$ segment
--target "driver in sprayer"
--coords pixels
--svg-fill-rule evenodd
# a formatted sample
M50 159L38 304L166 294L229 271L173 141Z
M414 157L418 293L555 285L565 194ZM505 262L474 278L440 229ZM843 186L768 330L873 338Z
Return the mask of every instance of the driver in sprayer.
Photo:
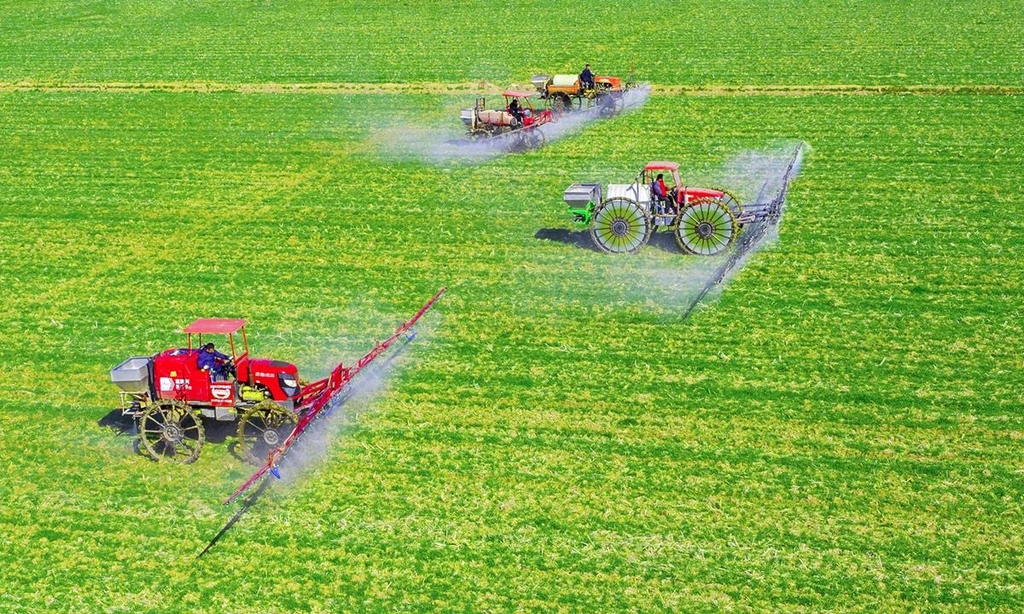
M204 345L200 350L197 362L200 370L204 370L209 372L211 381L226 380L228 374L232 368L230 357L217 351L213 342Z
M589 62L587 63L579 75L580 83L583 90L591 90L595 89L594 75L591 70Z
M656 213L664 213L667 211L671 212L673 208L672 206L669 192L663 178L663 174L659 173L651 185L651 193L655 206Z
M514 127L523 126L524 124L524 115L523 110L517 98L513 98L508 107L508 111L513 117L515 122Z

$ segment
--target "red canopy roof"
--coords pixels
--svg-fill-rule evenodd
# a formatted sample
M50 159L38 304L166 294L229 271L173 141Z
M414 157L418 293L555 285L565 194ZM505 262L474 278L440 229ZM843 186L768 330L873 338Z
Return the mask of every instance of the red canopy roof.
M664 170L675 171L679 169L679 164L674 162L660 161L653 161L646 164L645 170Z
M195 333L204 334L230 334L235 332L242 328L246 323L245 319L205 318L199 318L184 328L184 332L191 334Z
M504 92L503 91L503 96L509 97L524 98L529 98L537 94L537 92L525 92L509 90Z

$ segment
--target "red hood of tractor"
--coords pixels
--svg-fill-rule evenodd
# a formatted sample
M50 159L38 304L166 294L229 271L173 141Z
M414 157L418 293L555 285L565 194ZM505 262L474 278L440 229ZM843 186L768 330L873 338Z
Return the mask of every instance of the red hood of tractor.
M720 198L725 194L722 191L708 188L690 187L686 187L684 191L687 196L691 199L702 198Z
M284 361L262 358L250 358L247 362L247 368L257 376L261 373L269 374L288 373L297 375L297 368L294 364Z

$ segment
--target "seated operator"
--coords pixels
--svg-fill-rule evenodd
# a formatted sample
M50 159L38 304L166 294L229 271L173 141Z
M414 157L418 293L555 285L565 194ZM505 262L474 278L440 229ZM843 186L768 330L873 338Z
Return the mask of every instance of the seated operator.
M199 355L197 360L199 369L204 370L209 372L211 381L215 381L227 379L228 365L230 358L226 355L215 350L215 346L212 342L204 345L200 350Z
M655 209L657 213L664 213L666 204L671 207L668 197L669 195L667 187L663 179L663 174L659 173L651 185L651 189L652 199L655 204Z
M524 118L523 111L517 98L512 98L508 108L509 112L513 117L517 123L516 125L524 125Z
M579 79L584 90L591 90L595 88L594 77L591 71L589 62L580 74Z

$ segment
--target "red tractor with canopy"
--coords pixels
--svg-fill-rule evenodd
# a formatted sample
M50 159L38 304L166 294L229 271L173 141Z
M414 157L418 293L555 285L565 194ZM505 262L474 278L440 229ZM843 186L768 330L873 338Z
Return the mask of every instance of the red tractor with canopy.
M260 422L261 428L266 429L266 422L276 416L278 421L294 409L295 400L301 389L295 364L278 360L250 357L244 319L201 318L184 327L185 346L167 349L152 356L131 357L111 370L111 380L120 387L121 412L137 419L140 447L153 458L169 457L180 462L193 462L198 456L205 438L201 417L223 422L241 419L239 431L241 435L248 425ZM218 378L216 371L200 368L200 355L211 336L226 337L228 353L219 370L225 375Z
M471 140L502 138L509 141L509 149L522 150L540 147L545 143L545 137L540 127L552 120L552 111L548 109L538 110L534 108L531 100L537 93L509 90L504 92L504 109L487 109L485 97L478 97L473 108L461 110L461 118L467 130L466 137Z
M613 253L635 253L648 242L652 234L660 228L671 229L678 245L685 253L712 256L731 250L733 254L743 253L769 229L777 226L785 204L790 182L798 172L803 149L801 144L795 150L781 176L767 175L755 199L742 205L726 190L684 185L676 162L653 161L646 164L630 183L603 185L599 182L573 183L563 192L563 198L577 226L588 227L595 246L602 251ZM740 249L734 248L739 237Z
M185 346L166 349L152 356L134 356L111 369L111 381L120 388L120 408L123 414L136 419L139 449L153 458L189 463L198 459L205 437L203 418L224 422L238 421L238 453L254 462L265 460L269 451L275 450L294 434L295 427L310 423L348 384L352 378L404 334L410 342L415 335L409 330L443 293L443 288L409 321L384 342L380 343L354 367L338 364L327 377L307 384L301 383L296 365L286 361L251 357L243 319L205 318L196 320L184 328ZM226 337L228 352L216 369L201 369L200 354L212 335Z
M683 185L676 162L652 161L644 166L630 184L608 184L606 192L600 183L575 183L565 190L563 197L576 223L588 227L595 245L603 251L614 253L633 253L639 250L659 227L671 229L680 248L687 253L705 255L718 254L733 245L742 223L751 219L732 195L723 190ZM659 196L654 188L660 176L665 188L665 194Z

